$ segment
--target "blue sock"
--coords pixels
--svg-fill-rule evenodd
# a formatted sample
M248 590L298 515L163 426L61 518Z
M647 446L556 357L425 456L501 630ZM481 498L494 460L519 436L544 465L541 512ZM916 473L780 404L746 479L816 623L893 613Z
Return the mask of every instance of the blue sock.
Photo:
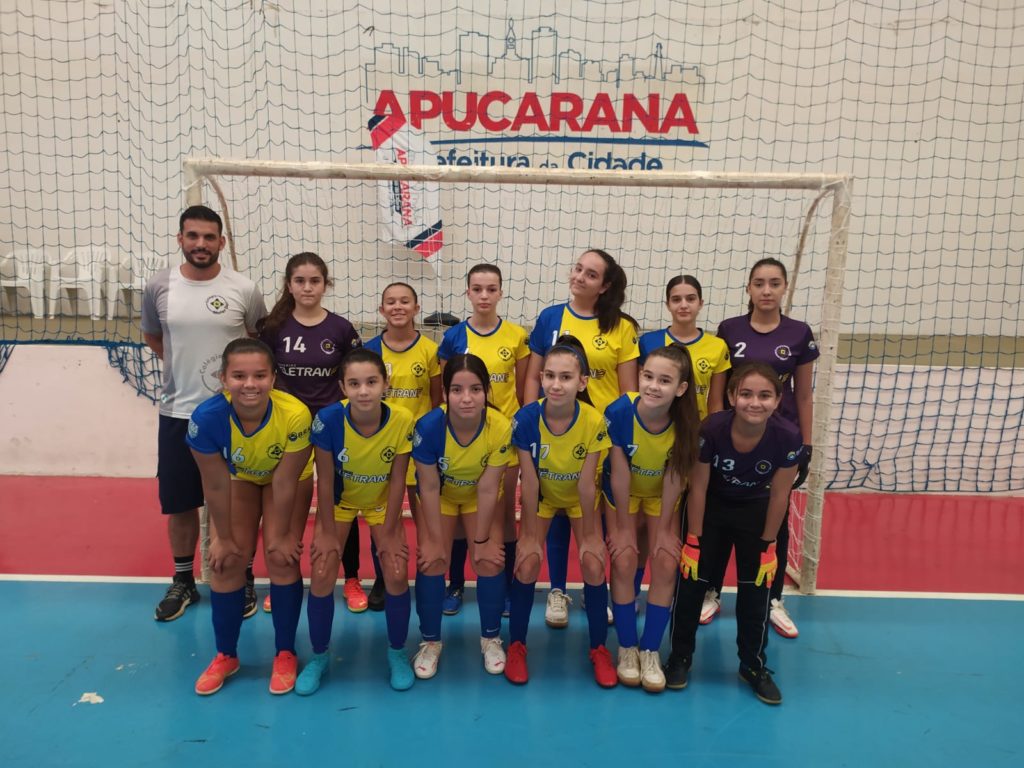
M637 625L637 612L635 602L620 604L613 600L612 605L615 627L619 642L621 648L638 646Z
M371 557L374 569L375 577L376 580L382 580L383 578L381 566L375 542L371 538Z
M648 603L646 611L643 635L640 644L640 650L659 651L665 631L671 617L671 608Z
M465 587L465 567L468 550L468 540L463 538L453 540L451 551L451 560L449 570L449 584L452 589Z
M525 584L514 578L510 592L511 607L509 621L509 630L510 642L521 642L525 644L536 586L536 582Z
M401 595L393 595L389 592L385 592L385 611L388 639L390 647L397 649L404 648L408 633L408 629L411 612L411 598L410 593L407 588Z
M319 654L328 651L335 608L334 593L321 597L315 596L311 592L307 600L307 616L310 638L313 652Z
M552 589L566 590L569 549L571 526L567 515L556 515L551 521L546 541L549 576Z
M442 606L445 594L445 581L443 575L429 576L417 572L415 582L416 609L420 622L420 630L424 641L436 641L440 639L442 616Z
M641 592L641 588L643 579L645 572L645 567L642 566L637 568L634 580L634 592L635 596L639 596Z
M270 594L273 607L272 617L275 633L276 652L287 651L295 654L295 638L300 617L304 588L301 578L290 585L278 585L271 583L270 588Z
M607 617L608 595L607 584L603 583L596 586L584 583L584 593L590 640L590 647L593 649L606 644L608 631Z
M498 636L501 628L501 615L503 610L506 593L505 576L503 573L493 576L477 576L477 600L479 609L481 628L481 636L489 638Z
M245 588L243 587L235 591L229 592L218 592L211 589L210 594L212 620L217 651L229 656L237 656L237 645L243 618L245 595Z
M514 578L516 554L517 552L517 542L513 540L504 543L505 559L504 573L505 577L506 589L510 589Z

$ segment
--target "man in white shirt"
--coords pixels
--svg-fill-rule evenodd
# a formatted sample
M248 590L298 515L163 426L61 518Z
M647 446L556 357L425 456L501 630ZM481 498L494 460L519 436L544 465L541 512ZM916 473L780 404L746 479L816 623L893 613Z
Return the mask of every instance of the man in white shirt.
M169 540L175 567L173 581L154 613L157 621L171 621L182 615L187 607L199 600L193 570L199 531L199 507L204 503L200 473L185 442L189 418L198 405L221 390L218 376L222 351L230 340L255 333L256 323L267 314L263 296L251 280L219 263L219 255L225 244L220 215L205 206L191 206L181 214L177 239L185 262L160 271L147 284L143 298L141 326L145 342L163 362L163 387L159 410L158 469L159 496L163 514L167 515ZM247 589L247 606L250 592L255 613L255 591Z

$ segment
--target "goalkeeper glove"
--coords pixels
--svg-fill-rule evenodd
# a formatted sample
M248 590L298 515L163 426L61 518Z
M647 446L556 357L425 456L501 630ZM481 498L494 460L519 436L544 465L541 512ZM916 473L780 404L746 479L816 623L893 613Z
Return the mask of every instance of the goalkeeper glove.
M778 564L775 541L767 542L762 539L761 542L764 548L760 555L760 564L757 575L755 579L755 586L761 586L763 582L766 586L770 587L776 575Z
M681 574L684 579L691 578L696 582L698 579L698 566L700 555L700 542L697 536L688 533L681 552L680 567Z

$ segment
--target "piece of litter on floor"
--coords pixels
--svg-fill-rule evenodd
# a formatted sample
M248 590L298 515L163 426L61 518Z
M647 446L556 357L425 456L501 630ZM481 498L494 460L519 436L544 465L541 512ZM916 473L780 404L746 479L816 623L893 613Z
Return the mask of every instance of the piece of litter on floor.
M104 698L95 692L84 692L79 699L73 706L77 706L77 704L85 703L92 704L99 704L104 703Z

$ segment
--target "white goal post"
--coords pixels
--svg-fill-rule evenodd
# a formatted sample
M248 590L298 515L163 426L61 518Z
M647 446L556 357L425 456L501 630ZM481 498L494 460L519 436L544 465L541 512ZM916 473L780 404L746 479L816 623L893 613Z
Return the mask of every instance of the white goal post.
M829 432L849 227L853 176L839 174L647 171L588 170L557 168L510 168L490 166L421 166L369 163L364 164L270 161L208 158L190 158L183 161L185 205L202 203L202 182L221 176L234 176L373 181L409 181L477 184L595 186L652 188L802 190L817 192L819 196L811 208L825 195L832 195L831 227L818 333L820 357L816 365L812 438L815 448L807 484L806 508L798 549L791 554L789 572L805 594L815 592L820 552L826 456L834 450ZM208 545L208 521L204 509L202 539L204 558L204 580L207 575L205 557ZM221 200L226 213L228 202Z

